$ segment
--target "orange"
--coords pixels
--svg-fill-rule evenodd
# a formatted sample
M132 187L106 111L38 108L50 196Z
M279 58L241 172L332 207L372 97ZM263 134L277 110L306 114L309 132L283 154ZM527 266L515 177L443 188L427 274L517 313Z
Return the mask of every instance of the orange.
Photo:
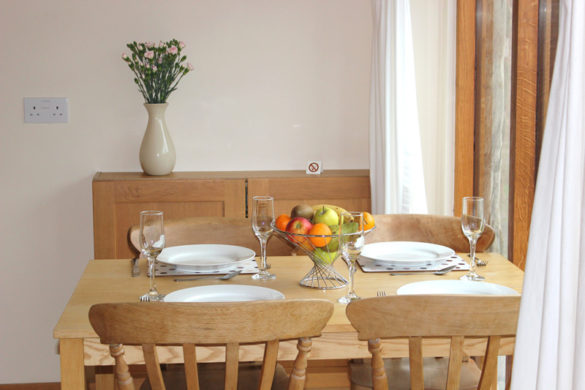
M322 223L318 223L313 225L313 226L309 231L309 235L331 235L332 232L328 225ZM312 242L315 247L322 247L326 245L331 241L331 237L310 237L310 241Z
M286 214L280 214L275 221L275 225L277 228L278 229L282 231L286 231L286 228L291 218Z
M375 221L373 217L370 213L366 212L363 212L364 222L365 222L364 229L365 231L368 230L372 229L375 225Z

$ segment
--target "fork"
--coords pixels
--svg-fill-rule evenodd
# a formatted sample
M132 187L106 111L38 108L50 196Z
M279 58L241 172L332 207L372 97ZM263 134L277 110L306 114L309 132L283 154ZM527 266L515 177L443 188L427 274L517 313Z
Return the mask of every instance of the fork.
M377 290L376 296L378 297L382 297L386 296L386 295L385 291L381 290L379 290L378 292Z

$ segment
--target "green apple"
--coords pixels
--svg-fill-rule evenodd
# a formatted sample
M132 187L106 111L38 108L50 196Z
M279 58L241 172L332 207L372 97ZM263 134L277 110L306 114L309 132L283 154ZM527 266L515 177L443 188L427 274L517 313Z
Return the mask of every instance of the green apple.
M329 226L339 225L339 217L336 211L330 208L324 206L316 210L313 216L313 224L319 223L323 223Z
M337 251L339 246L339 242L338 237L332 237L331 241L325 246L325 249L330 252L335 252ZM339 227L339 225L333 225L329 226L333 235L338 235Z
M316 259L324 264L328 264L329 265L333 263L337 257L337 251L328 252L327 250L323 250L322 248L316 248L314 252L313 251L313 255Z

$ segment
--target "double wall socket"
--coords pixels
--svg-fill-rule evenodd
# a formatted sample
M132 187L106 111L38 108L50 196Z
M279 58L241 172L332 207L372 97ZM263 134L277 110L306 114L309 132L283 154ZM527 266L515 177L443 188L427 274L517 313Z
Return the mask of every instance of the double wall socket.
M24 122L31 123L67 123L69 118L68 99L66 98L24 98Z

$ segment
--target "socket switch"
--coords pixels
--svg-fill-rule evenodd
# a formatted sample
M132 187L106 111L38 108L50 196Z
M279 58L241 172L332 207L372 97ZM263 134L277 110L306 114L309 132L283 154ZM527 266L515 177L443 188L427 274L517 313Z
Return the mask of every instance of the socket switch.
M24 122L29 123L68 123L69 114L68 103L68 98L24 98Z

